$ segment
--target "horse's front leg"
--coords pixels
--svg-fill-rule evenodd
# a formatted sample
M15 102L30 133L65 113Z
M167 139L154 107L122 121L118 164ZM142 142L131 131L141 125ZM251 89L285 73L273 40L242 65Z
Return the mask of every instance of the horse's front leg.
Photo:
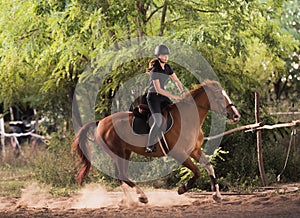
M148 199L144 192L142 190L139 186L135 186L136 192L139 196L138 198L141 203L147 204L148 203Z
M214 192L213 194L213 198L216 202L220 202L221 200L221 194L219 190L219 185L216 178L214 169L212 165L207 159L203 151L200 157L199 163L206 169L210 177L211 187L212 191Z
M128 189L129 186L123 181L120 180L120 186L123 191L124 195L124 196L120 203L119 204L120 207L136 207L137 205L137 203L133 200L131 195Z

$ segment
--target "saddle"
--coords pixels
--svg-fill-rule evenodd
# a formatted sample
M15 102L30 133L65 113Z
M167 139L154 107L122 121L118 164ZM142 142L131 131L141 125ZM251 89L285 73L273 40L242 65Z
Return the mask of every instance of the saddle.
M149 108L148 105L144 104L140 104L135 108L133 110L133 114L132 129L134 133L140 135L149 133L151 125L152 125L151 113ZM173 118L170 112L169 111L169 106L167 105L162 105L162 114L164 118L164 120L162 128L164 131L165 129L164 134L167 133L172 126L173 124Z

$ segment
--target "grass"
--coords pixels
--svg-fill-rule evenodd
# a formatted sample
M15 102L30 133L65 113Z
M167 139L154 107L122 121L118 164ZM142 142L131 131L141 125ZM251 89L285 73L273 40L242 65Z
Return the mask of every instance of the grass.
M17 198L21 197L22 189L31 182L25 181L1 181L0 184L0 196L8 197L12 197Z
M34 181L34 175L32 166L30 158L28 158L28 155L31 154L31 150L25 147L23 150L23 155L19 156L20 157L15 157L13 153L10 149L7 149L5 157L0 156L0 196L11 197L20 197L21 195L22 189L26 187L26 186Z
M21 195L21 189L25 187L33 181L33 175L30 169L29 169L25 167L20 168L6 165L7 166L1 167L0 176L0 196L13 197L20 197Z
M35 183L50 185L49 191L52 196L67 196L78 189L78 187L75 183L74 178L77 171L76 166L76 162L70 152L71 137L62 139L57 137L54 137L47 149L45 147L41 146L34 149L28 144L22 144L22 154L16 158L13 151L10 147L7 147L5 156L0 155L0 196L11 197L21 197L22 189L26 188L29 185Z

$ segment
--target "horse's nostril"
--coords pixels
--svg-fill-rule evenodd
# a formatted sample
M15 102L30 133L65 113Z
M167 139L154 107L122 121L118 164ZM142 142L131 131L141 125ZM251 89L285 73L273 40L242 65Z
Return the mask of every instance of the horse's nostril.
M235 122L239 121L240 117L239 115L235 114L233 117L233 119Z

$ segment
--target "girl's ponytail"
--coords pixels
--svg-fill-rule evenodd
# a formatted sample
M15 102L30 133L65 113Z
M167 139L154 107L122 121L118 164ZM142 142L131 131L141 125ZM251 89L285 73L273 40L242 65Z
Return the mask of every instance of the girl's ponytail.
M158 61L158 58L156 58L152 59L149 63L149 65L147 69L146 68L146 73L150 74L150 72L152 69L156 61Z

